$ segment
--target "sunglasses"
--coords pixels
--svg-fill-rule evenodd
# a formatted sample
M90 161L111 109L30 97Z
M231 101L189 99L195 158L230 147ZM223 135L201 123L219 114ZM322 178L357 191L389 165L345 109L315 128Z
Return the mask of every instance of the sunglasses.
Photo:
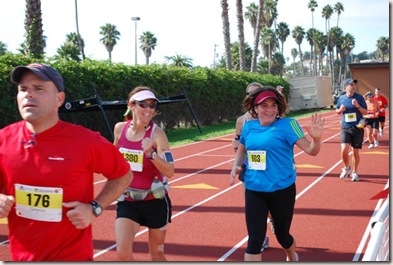
M157 105L157 102L156 101L152 103L150 103L150 104L145 101L136 101L136 103L140 106L138 107L145 108L149 107L151 109L156 109Z

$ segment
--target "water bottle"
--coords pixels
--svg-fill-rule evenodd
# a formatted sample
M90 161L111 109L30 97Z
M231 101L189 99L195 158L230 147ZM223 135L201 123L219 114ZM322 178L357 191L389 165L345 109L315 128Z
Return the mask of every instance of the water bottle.
M364 117L363 119L362 117L357 125L358 128L363 129L365 126L366 121L365 121Z
M167 179L164 175L163 178L163 184L167 192L170 192L170 187Z
M160 199L164 198L165 194L165 188L163 184L159 179L156 175L151 185L151 190L152 194L156 199Z

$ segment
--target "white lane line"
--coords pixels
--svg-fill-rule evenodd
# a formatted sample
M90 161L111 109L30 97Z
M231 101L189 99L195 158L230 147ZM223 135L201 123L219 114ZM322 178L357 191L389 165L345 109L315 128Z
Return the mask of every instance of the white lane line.
M172 220L173 219L197 207L221 195L242 184L242 182L239 182L222 191L210 197L191 206L180 212L179 212L172 216ZM182 177L181 179L187 178L203 172L208 170L222 165L234 160L235 159L232 159L215 165L210 167ZM117 244L114 244L94 254L94 258L95 258L115 248ZM149 230L146 228L137 233L135 237L137 237L147 232ZM174 182L180 180L178 179L175 180L171 182ZM113 204L116 203L115 201Z

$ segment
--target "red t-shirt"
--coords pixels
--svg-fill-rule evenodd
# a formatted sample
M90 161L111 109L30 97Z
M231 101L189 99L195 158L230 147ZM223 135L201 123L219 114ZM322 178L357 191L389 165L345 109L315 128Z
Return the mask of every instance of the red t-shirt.
M87 203L94 199L94 173L101 173L108 179L115 179L125 175L130 169L129 165L118 151L114 145L98 133L80 126L61 121L51 128L34 136L26 127L25 121L19 121L0 130L0 192L15 196L16 202L8 217L10 247L13 261L72 261L93 260L92 226L79 230L70 222L66 215L68 208L61 207L61 202L77 201ZM46 211L53 210L52 198L46 192L52 188L57 192L62 189L62 199L57 211L60 221L37 220L21 217L26 212L24 203L30 200L36 208L30 212L41 211L37 216L41 218L46 218ZM24 194L17 184L40 187L30 193ZM26 207L30 209L35 207Z
M380 108L381 109L385 108L388 103L387 98L381 95L379 97L375 96L374 95L374 100L377 101ZM380 111L379 114L379 116L383 116L384 118L385 114L385 111Z

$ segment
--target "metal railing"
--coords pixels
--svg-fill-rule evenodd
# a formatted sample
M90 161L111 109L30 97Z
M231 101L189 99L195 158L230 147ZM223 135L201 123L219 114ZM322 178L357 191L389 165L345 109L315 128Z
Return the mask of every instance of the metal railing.
M389 222L389 196L388 196L379 210L373 219L371 223L371 237L364 255L362 261L390 261L390 248L389 229L390 231Z

